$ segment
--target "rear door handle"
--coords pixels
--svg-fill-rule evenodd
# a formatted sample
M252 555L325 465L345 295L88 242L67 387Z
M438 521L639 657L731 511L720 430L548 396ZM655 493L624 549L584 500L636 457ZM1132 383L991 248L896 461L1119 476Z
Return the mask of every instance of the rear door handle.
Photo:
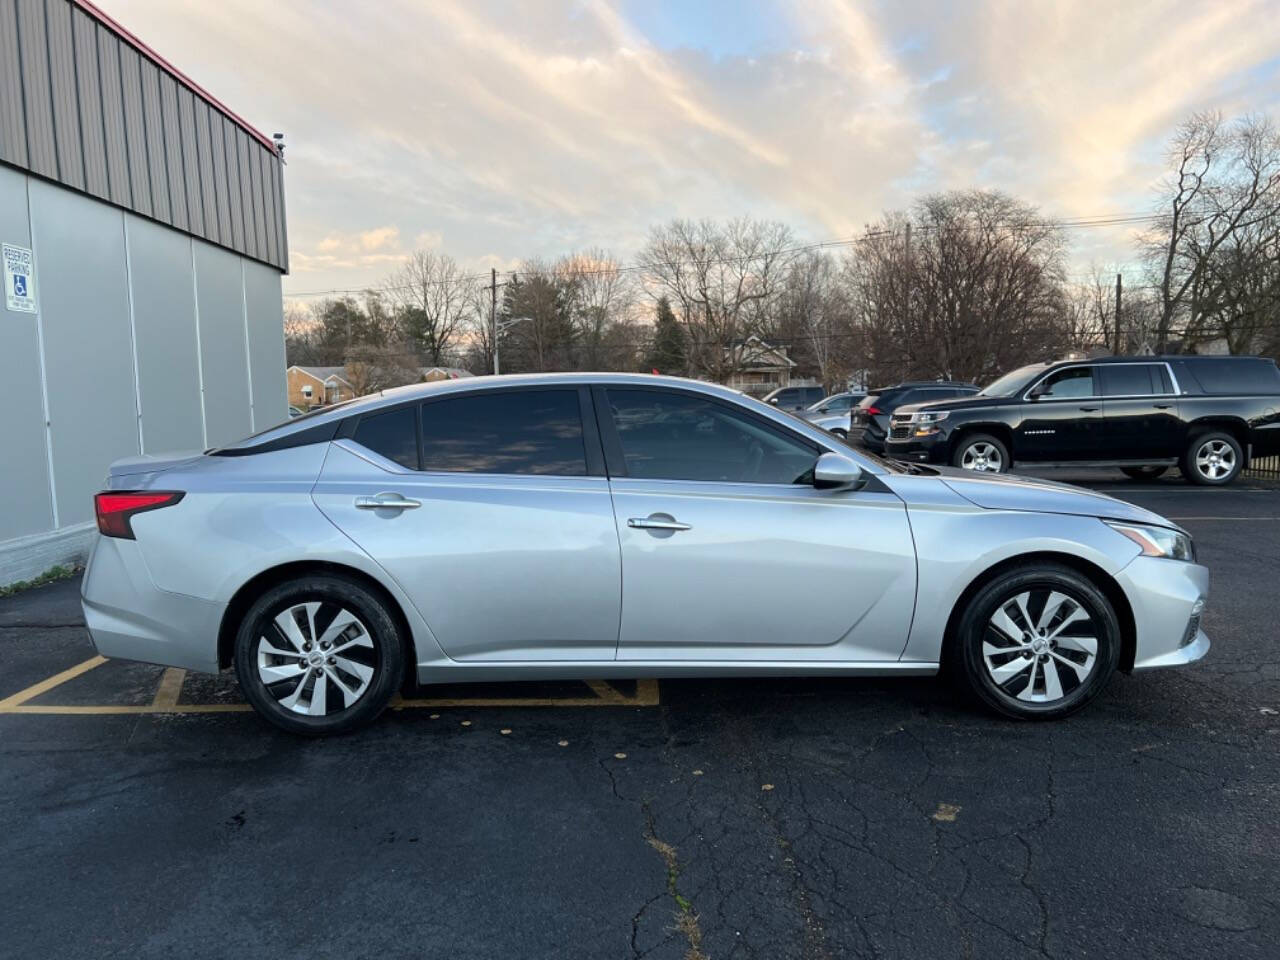
M1159 410L1164 410L1171 409L1172 405L1170 404L1155 404L1154 407Z
M680 522L673 519L665 519L661 517L654 516L643 518L629 518L627 524L629 528L677 531L686 531L693 528L690 524Z
M1081 406L1079 409L1083 412L1096 412L1101 408L1096 406Z
M374 496L362 496L355 498L355 506L359 509L393 509L398 510L415 509L421 506L420 501L406 498L397 493L380 493Z

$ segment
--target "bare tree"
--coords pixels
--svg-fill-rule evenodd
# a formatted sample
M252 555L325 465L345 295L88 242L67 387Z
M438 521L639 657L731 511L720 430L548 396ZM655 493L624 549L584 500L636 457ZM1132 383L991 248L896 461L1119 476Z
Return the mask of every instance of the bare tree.
M1176 131L1168 150L1172 171L1161 186L1163 212L1148 239L1147 256L1161 302L1156 334L1160 350L1166 349L1175 324L1180 318L1186 330L1202 327L1207 313L1212 313L1224 292L1215 284L1231 272L1212 274L1213 265L1229 259L1229 248L1252 235L1265 245L1280 202L1280 141L1273 123L1264 116L1246 116L1227 126L1218 112L1193 113Z
M742 354L732 348L734 342L761 330L791 255L792 233L788 227L778 222L738 218L722 224L708 220L696 221L678 220L653 228L639 259L652 295L668 294L685 329L688 361L693 369L723 383L734 372Z
M1062 233L1059 227L1030 206L996 191L961 191L924 197L909 214L893 214L871 227L847 257L844 270L856 322L861 326L866 364L874 377L883 381L906 377L950 377L983 381L1031 359L1042 359L1066 347Z
M383 294L394 310L402 337L430 364L437 365L442 363L459 334L476 281L465 276L452 257L430 251L414 251L408 259L383 285Z
M566 309L574 329L576 365L579 369L597 370L609 368L612 358L608 355L616 351L609 345L618 338L610 336L612 328L628 316L634 299L631 286L620 262L599 248L566 256L555 265L554 271L564 291Z

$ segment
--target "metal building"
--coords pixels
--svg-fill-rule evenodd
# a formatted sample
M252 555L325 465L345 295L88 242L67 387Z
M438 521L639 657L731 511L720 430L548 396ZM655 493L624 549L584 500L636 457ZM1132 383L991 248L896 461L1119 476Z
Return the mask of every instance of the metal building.
M281 162L276 146L87 0L0 0L0 240L3 244L5 296L0 305L0 586L81 557L93 529L92 499L111 461L126 455L217 446L279 421L287 416L281 282L288 267Z

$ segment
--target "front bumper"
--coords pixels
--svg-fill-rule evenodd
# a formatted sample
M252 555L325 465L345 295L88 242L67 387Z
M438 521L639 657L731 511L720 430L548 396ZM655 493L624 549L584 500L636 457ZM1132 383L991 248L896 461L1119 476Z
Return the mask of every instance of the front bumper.
M884 445L884 453L886 457L911 462L919 462L946 463L946 446L944 434L939 433L923 437L913 437L903 440L888 438Z
M1127 597L1133 610L1136 632L1136 646L1133 670L1137 671L1188 664L1202 658L1209 650L1210 640L1199 625L1199 613L1208 597L1209 573L1206 567L1186 562L1139 556L1124 568L1116 578Z
M217 637L226 605L160 589L155 584L136 541L98 536L89 557L82 583L81 595L86 624L95 647L103 657L133 660L211 673L218 672Z

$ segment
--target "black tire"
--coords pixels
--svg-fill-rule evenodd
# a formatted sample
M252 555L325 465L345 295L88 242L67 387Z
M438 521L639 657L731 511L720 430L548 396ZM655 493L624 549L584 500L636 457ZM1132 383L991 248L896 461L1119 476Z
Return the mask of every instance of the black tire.
M308 575L271 587L249 608L238 629L235 644L235 668L241 688L251 705L269 722L290 733L307 736L324 736L352 731L376 719L402 685L405 666L405 649L395 620L384 600L356 581L336 574ZM292 619L299 630L292 641L278 624L278 618L311 603L320 604L308 615L305 611ZM337 617L349 613L352 624L338 632L325 651L320 649L325 630L343 626ZM298 673L297 684L290 675L268 685L261 670ZM286 705L291 697L298 706L311 710L320 698L321 714L301 712ZM338 705L358 688L351 705ZM288 652L288 657L276 656L276 651ZM370 677L361 676L368 668L373 670ZM325 711L332 696L334 707ZM317 698L317 685L325 685Z
M848 435L846 430L839 428L833 428L830 432L835 436L842 440L847 440Z
M1062 718L1084 707L1106 687L1118 664L1121 647L1120 623L1110 602L1092 581L1070 567L1046 561L1037 561L1003 572L981 588L967 603L948 651L953 661L951 672L978 701L992 711L1015 719L1046 720ZM1029 594L1025 604L1033 622L1041 619L1054 593L1065 595L1074 605L1059 604L1045 634L1031 638L1049 640L1059 622L1061 629L1044 653L1021 652L1004 655L1004 649L1018 647L1035 630L1014 642L991 623L1001 609L1012 608L1012 625L1021 627L1017 597ZM1089 620L1061 623L1069 616L1073 616L1077 604ZM1089 636L1097 642L1091 661L1085 649ZM1061 696L1052 697L1049 670ZM1008 670L999 683L994 673Z
M991 435L980 433L972 433L962 437L955 447L952 457L952 465L959 468L972 470L976 472L989 472L1002 473L1007 472L1011 465L1011 458L1007 446L999 439ZM964 465L967 456L973 462L993 464L992 468L968 466ZM984 447L994 450L998 460L998 464L989 453L983 456L976 456Z
M1226 431L1209 431L1199 433L1192 437L1181 459L1180 468L1183 475L1189 482L1199 485L1220 486L1229 484L1237 478L1244 464L1243 450L1234 436ZM1215 462L1214 456L1220 457Z
M1122 467L1121 470L1127 477L1136 481L1148 481L1156 479L1163 475L1168 470L1168 466L1135 466L1131 467Z

